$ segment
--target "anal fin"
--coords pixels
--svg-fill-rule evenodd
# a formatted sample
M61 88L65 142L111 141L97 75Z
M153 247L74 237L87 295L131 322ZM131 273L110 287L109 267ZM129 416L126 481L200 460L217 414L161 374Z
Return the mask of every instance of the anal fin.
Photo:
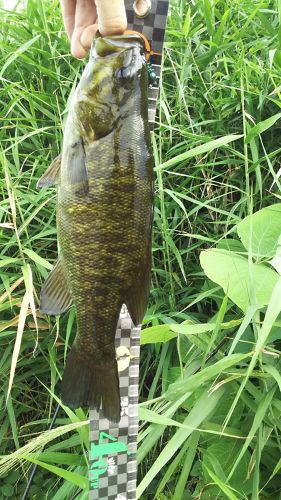
M72 303L72 299L65 271L63 262L60 256L53 269L50 273L45 282L42 289L40 299L40 312L51 315L58 315L66 311L70 307Z
M141 323L146 311L147 307L150 289L151 275L151 252L148 257L135 281L134 285L128 290L125 302L132 320L135 326Z
M37 183L37 188L48 187L54 186L57 182L58 177L61 165L61 160L62 156L60 153L53 161L42 176Z

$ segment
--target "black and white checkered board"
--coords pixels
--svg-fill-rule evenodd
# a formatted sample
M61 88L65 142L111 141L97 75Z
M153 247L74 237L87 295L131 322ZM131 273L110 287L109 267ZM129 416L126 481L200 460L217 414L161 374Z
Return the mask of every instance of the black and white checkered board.
M138 390L140 326L134 327L126 307L123 306L117 327L115 341L118 363L121 403L121 419L119 424L112 423L103 417L102 410L98 413L94 410L90 412L90 499L109 500L130 500L136 498L136 476L137 472L136 459L138 424Z
M135 14L132 0L125 0L125 4L128 24L128 30L132 30L140 32L146 37L150 44L152 52L158 53L151 56L150 61L157 77L155 84L149 88L148 97L148 105L150 127L152 131L154 125L156 112L156 103L158 94L162 55L167 17L169 4L169 0L151 0L151 9L149 15L144 18L138 18Z
M125 306L123 306L117 327L115 341L118 363L122 413L119 424L113 424L103 417L102 410L98 413L94 410L90 410L90 469L89 473L90 483L90 500L136 500L137 469L136 460L138 425L138 391L140 336L141 326L134 327L127 310ZM161 62L169 0L151 0L151 10L148 16L142 19L138 18L135 14L132 0L125 0L128 24L128 29L143 33L150 43L152 51L159 53L151 56L150 62L157 77L155 84L149 87L148 97L149 119L151 131L154 125L161 67Z

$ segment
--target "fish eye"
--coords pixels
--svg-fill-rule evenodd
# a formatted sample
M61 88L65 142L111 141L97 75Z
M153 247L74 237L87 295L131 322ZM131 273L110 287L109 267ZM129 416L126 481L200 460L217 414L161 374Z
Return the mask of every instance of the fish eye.
M120 82L125 81L132 76L131 73L130 68L128 67L123 67L116 71L116 77Z

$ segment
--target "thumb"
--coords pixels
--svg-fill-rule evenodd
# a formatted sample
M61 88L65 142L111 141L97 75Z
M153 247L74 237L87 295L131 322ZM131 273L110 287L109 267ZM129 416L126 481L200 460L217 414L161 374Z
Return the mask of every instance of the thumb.
M98 22L98 29L102 36L118 34L122 34L126 30L127 26L127 21L124 0L95 0L97 12Z

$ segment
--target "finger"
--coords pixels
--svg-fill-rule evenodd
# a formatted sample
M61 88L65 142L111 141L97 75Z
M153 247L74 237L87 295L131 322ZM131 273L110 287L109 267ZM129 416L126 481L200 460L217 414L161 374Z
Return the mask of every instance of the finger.
M81 44L84 48L84 49L88 51L91 47L93 40L98 29L98 25L97 24L93 24L84 29L84 30L82 33L80 38Z
M87 47L84 47L82 37L84 30L95 24L97 16L94 0L77 0L76 4L75 19L75 24L73 34L71 40L71 51L73 56L78 58L82 58L86 56L87 52ZM91 29L94 31L94 28Z
M98 20L98 28L102 36L108 35L121 34L126 30L127 26L127 21L124 0L96 0L96 4Z
M62 12L64 24L67 34L70 40L74 29L75 17L76 0L60 0L60 1L62 8Z

